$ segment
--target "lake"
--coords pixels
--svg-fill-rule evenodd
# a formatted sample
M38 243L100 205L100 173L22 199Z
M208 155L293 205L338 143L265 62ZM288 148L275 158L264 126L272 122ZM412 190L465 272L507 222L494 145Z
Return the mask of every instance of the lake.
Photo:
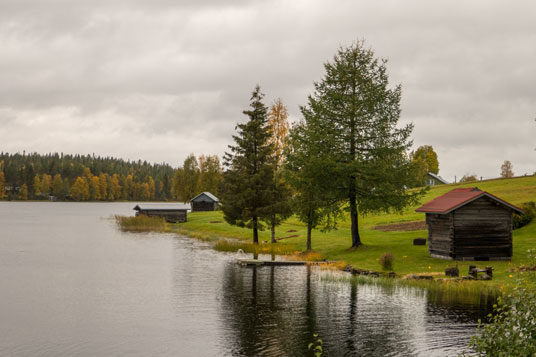
M126 233L118 230L113 219L113 214L132 215L135 203L100 203L0 202L0 355L19 356L251 356L298 356L307 354L307 347L316 332L323 339L326 355L387 356L454 356L468 350L466 346L477 325L477 320L489 312L488 305L444 304L420 289L352 284L325 277L331 273L312 267L268 267L246 268L234 264L237 254L215 252L208 244L174 234Z

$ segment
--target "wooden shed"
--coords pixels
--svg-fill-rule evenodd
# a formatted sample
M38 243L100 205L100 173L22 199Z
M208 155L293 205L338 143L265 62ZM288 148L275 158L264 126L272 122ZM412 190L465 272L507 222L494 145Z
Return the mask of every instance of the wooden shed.
M455 189L421 206L415 211L426 213L426 221L428 228L428 248L430 255L437 258L457 260L510 260L512 256L512 216L513 212L524 213L519 208L486 192L475 188L461 188Z
M212 211L217 210L219 202L218 198L209 192L202 192L193 198L191 201L192 212L205 211Z
M168 222L175 223L181 223L187 221L187 211L191 209L188 205L178 204L137 204L133 209L137 211L136 216L142 214L151 217L165 217Z

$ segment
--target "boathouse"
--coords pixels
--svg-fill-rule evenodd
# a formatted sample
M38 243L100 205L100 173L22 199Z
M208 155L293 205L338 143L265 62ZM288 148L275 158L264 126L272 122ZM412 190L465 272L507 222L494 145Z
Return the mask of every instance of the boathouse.
M217 210L219 202L218 198L209 192L203 192L191 199L191 204L192 212L205 211L213 211Z
M419 207L416 211L426 213L426 223L428 227L428 250L431 256L438 258L456 260L510 260L512 256L512 213L524 213L519 208L491 194L475 188L460 188L450 191Z
M187 221L187 211L191 209L188 205L178 204L168 204L164 203L162 204L140 204L136 205L133 209L137 211L135 216L141 215L145 215L151 217L165 217L167 222L174 223L181 223Z

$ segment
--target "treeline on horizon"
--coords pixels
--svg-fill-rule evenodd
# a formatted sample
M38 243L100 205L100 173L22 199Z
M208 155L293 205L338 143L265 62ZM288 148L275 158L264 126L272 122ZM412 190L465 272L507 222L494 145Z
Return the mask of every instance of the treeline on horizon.
M168 164L152 164L145 161L126 161L118 158L89 155L69 155L61 153L40 154L36 153L11 154L2 152L0 156L0 200L40 200L107 201L126 200L147 201L154 200L158 201L177 200L185 202L198 193L208 190L216 195L221 174L219 157L202 155L197 159L192 153L185 161L186 170L182 167L174 168Z

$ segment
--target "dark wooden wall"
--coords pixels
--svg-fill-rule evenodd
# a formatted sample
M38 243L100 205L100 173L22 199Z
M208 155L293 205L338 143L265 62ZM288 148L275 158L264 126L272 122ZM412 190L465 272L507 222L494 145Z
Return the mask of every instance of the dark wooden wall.
M434 214L426 213L426 222L428 225L428 247L429 253L433 256L438 256L452 258L454 254L453 237L453 220L451 214Z
M454 235L455 255L457 259L462 258L474 258L478 259L495 258L508 258L512 256L512 210L486 197L482 197L460 208L453 213L454 217Z
M165 217L168 222L177 223L187 222L187 210L168 211L170 210L141 210L135 215L142 214L151 217Z
M193 201L191 202L192 212L205 211L212 211L216 210L217 204L216 202L198 201Z

